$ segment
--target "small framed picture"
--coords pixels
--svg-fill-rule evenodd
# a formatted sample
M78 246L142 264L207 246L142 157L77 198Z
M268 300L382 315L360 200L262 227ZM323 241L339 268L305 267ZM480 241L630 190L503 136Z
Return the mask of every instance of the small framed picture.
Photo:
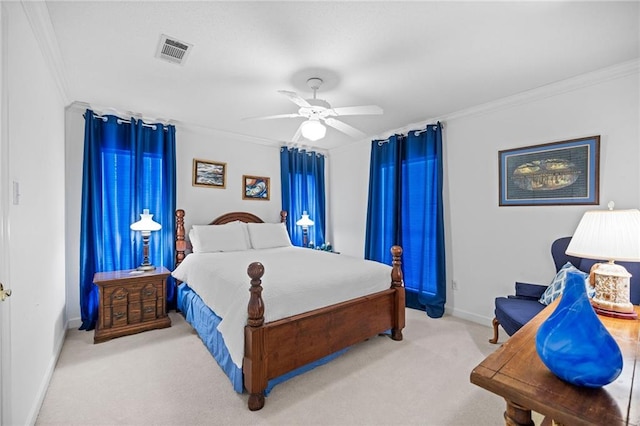
M193 186L207 187L212 188L226 188L226 163L216 162L207 160L197 159L193 158L193 178L192 182Z
M243 200L270 200L270 178L266 177L243 175L243 186L242 184L243 192Z

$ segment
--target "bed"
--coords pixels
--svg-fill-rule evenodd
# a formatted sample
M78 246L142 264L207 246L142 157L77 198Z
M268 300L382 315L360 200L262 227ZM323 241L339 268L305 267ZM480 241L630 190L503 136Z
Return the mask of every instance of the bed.
M393 340L400 341L405 323L405 296L401 268L401 246L391 247L393 261L391 266L343 255L291 246L285 226L286 212L281 212L281 224L267 224L257 216L246 212L231 212L214 219L207 225L225 225L216 227L193 225L189 236L200 248L187 255L189 249L184 226L185 210L176 210L176 267L172 274L179 284L178 308L198 333L209 350L233 383L236 391L249 393L248 408L253 411L263 408L268 387L279 379L303 371L316 363L323 363L355 344L382 333L387 333ZM216 245L225 238L232 245L246 246L222 251ZM205 232L215 231L217 240L204 238ZM289 242L273 247L272 241L285 239ZM211 244L206 250L201 246Z

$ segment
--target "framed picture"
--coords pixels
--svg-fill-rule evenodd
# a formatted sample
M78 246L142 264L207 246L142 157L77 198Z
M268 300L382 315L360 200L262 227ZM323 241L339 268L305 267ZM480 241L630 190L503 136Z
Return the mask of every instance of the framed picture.
M599 204L599 155L600 135L596 136L499 151L499 206L566 205L586 205Z
M197 159L193 158L193 178L192 182L193 186L197 186L213 188L226 188L226 163L215 162L207 160Z
M270 177L265 177L242 175L243 182L242 186L243 190L243 200L270 200Z

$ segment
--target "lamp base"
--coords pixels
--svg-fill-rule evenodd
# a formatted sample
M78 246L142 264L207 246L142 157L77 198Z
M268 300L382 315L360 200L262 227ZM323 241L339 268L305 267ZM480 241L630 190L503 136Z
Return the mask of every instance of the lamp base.
M150 264L143 264L136 268L136 270L145 272L155 270L156 268L154 265Z
M595 288L595 294L591 300L591 303L595 311L599 314L617 318L623 318L634 319L638 317L629 299L630 285L630 275L623 266L610 262L608 263L597 263L592 266L590 273L590 282Z
M630 313L613 311L597 307L598 306L592 306L597 314L610 317L622 319L629 319L633 320L638 318L638 314L635 311Z

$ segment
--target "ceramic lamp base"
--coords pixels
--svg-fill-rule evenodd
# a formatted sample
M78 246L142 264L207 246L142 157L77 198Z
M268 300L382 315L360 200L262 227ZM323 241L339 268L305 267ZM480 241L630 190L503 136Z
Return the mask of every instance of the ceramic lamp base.
M630 299L630 279L631 275L623 266L610 262L608 263L598 263L594 264L590 272L590 282L595 288L595 295L591 298L591 303L595 310L603 315L621 318L638 318Z

